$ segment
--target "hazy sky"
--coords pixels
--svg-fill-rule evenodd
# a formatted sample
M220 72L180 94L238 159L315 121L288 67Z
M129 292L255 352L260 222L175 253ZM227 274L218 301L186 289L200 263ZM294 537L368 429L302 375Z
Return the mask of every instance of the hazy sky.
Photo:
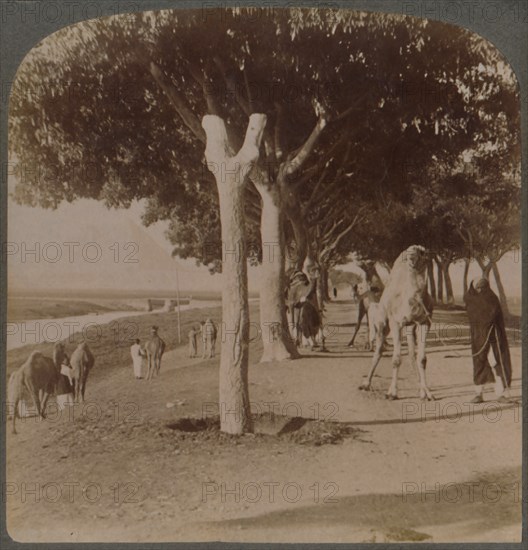
M140 216L143 207L137 203L128 210L109 210L95 200L82 199L72 204L62 204L56 211L20 206L8 200L8 280L11 289L32 289L87 288L176 290L176 273L178 271L180 290L219 290L223 287L221 275L211 276L205 267L196 267L194 260L175 260L171 258L172 245L163 236L165 224L159 223L147 229L141 225ZM501 275L508 296L519 296L521 292L521 270L520 253L511 253L500 263ZM460 295L463 268L462 264L450 267L455 293ZM250 290L258 290L258 268L249 268ZM474 277L480 274L479 266L473 261L469 276ZM350 264L343 268L362 274L361 270Z
M187 290L205 288L213 290L221 288L221 276L211 276L205 267L197 268L193 260L174 260L171 256L172 245L163 237L163 223L149 228L142 227L140 219L141 208L137 204L129 210L109 210L97 201L83 199L71 204L62 204L56 211L20 206L9 200L8 216L9 266L8 279L13 288L73 288L176 289L176 271L178 271L180 288Z

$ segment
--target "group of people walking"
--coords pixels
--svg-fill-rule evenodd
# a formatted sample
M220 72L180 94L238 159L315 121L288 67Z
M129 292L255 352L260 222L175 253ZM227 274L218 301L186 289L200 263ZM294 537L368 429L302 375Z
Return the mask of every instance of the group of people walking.
M209 318L205 321L201 322L199 327L192 327L188 333L188 352L189 358L196 358L198 355L198 336L201 335L202 347L202 359L215 357L215 350L217 335L217 328L214 322Z
M215 356L215 350L217 334L217 328L214 322L209 318L204 321L201 321L199 327L192 326L188 333L188 352L189 358L194 358L198 357L198 336L201 335L202 347L202 358L211 358ZM133 363L133 370L135 379L143 379L144 360L148 354L142 345L140 339L136 339L130 350Z

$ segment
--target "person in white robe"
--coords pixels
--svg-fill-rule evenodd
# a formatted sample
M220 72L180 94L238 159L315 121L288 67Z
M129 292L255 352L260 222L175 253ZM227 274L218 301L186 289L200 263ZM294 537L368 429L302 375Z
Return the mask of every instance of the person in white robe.
M144 378L142 376L143 359L145 356L145 352L140 344L140 340L136 339L134 344L131 346L130 351L132 357L134 374L135 378L138 379Z

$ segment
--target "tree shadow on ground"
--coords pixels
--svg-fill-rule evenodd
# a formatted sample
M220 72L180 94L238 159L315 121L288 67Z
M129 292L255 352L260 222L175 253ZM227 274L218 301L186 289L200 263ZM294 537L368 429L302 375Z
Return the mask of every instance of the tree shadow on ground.
M418 541L432 538L427 532L428 528L454 526L463 522L472 534L482 533L483 538L487 531L518 525L520 535L522 522L522 508L520 500L521 468L506 468L471 478L465 481L440 484L433 479L424 480L420 477L402 481L401 491L383 494L376 493L336 497L339 493L322 485L319 503L307 505L290 505L281 509L248 517L200 523L209 528L226 529L230 531L264 529L272 533L283 529L298 530L318 525L336 529L350 527L360 529L373 530L386 541Z

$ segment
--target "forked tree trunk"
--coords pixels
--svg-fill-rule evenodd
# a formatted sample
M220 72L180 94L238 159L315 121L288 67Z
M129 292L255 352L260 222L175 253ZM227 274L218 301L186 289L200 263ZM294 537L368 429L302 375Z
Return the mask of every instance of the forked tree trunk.
M487 279L489 280L490 273L492 269L493 266L491 261L490 261L486 264L482 258L481 257L477 257L477 262L482 271L482 277Z
M429 285L429 292L432 298L434 303L436 303L437 296L435 279L434 278L434 271L433 260L429 259L427 263L427 270Z
M452 283L451 278L449 272L449 268L452 262L448 261L444 261L442 264L442 271L445 284L446 292L446 304L454 304L454 296Z
M492 269L497 286L498 291L499 295L499 298L503 312L505 315L509 314L508 304L507 299L503 285L501 279L497 263L493 262L491 270Z
M488 279L489 280L490 273L492 269L493 265L490 261L487 265L483 266L481 266L482 272L482 276Z
M468 278L470 263L470 259L465 257L464 262L463 283L463 295L464 297L468 290Z
M251 114L243 146L235 156L231 156L226 127L223 119L215 115L207 115L203 117L202 124L206 134L206 146L205 155L208 165L215 178L219 194L221 224L223 281L221 347L219 390L219 402L221 430L231 434L249 433L253 431L248 388L248 365L249 321L247 267L245 244L244 189L245 179L253 164L258 158L261 139L267 116L260 114Z
M262 197L261 234L263 251L262 264L260 268L261 281L260 296L260 326L263 342L263 354L260 362L277 361L296 358L300 356L290 334L286 313L284 292L285 286L285 247L279 190L257 182L256 187Z

